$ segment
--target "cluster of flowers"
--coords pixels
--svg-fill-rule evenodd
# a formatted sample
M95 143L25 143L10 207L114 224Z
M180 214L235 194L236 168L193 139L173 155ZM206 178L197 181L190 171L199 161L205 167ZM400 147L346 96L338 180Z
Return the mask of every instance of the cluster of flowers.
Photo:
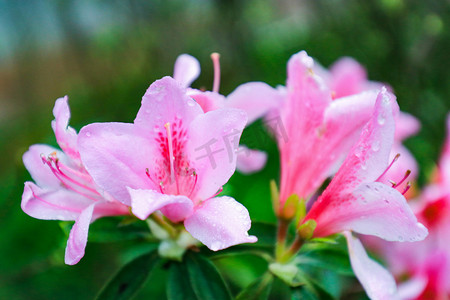
M35 183L26 181L21 208L30 216L41 219L75 220L67 244L65 262L74 265L83 257L88 236L89 224L102 216L133 215L167 231L161 237L160 255L181 255L185 249L201 242L214 252L237 244L257 242L257 238L248 234L251 222L247 209L231 197L218 195L235 170L250 174L263 168L268 155L238 144L245 126L260 118L277 123L268 128L278 143L281 163L280 188L272 183L272 198L279 223L276 257L279 264L288 264L306 240L342 233L346 236L352 268L368 295L374 299L413 299L427 292L444 297L450 293L450 251L448 240L450 229L450 139L447 143L436 180L414 203L414 213L404 196L417 173L417 167L411 154L401 145L401 141L418 130L420 124L411 116L400 112L394 95L381 84L368 81L365 71L357 62L348 58L342 59L326 71L303 51L292 56L288 62L286 86L273 87L261 82L244 83L226 97L219 93L220 68L218 54L211 55L215 66L214 86L212 91L202 91L189 87L200 74L199 61L188 55L180 55L176 62L173 77L165 77L152 83L142 98L142 105L133 123L94 123L83 127L78 134L68 124L70 116L67 97L57 99L53 112L55 120L51 123L61 150L45 145L32 145L22 158ZM397 290L395 277L378 263L369 258L360 241L351 232L404 243L391 243L387 246L376 239L367 239L367 244L385 258L397 280L410 279ZM294 221L298 233L289 248L286 244L287 227ZM419 221L430 229L430 237L413 249L405 242L422 241L429 232ZM333 178L322 192L321 187L328 178Z

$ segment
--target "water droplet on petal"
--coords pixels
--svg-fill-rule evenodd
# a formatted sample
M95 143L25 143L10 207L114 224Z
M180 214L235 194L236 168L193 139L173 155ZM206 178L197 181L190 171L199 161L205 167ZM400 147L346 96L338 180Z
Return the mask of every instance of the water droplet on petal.
M89 136L90 138L91 134L90 132L86 132L85 134L88 138Z
M401 242L405 240L404 239L403 236L398 236L398 240Z
M378 118L377 119L379 125L383 125L385 122L385 116L383 114L379 114Z
M374 152L375 152L379 151L380 147L380 141L375 141L372 145L371 147Z

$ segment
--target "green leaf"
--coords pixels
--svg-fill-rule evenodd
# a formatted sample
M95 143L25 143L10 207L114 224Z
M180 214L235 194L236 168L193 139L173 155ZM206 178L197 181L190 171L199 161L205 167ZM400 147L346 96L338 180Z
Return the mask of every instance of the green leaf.
M354 274L349 260L348 253L340 249L326 248L301 254L297 256L296 261L300 267L303 265L308 265L321 268L330 270L340 274L347 275L352 275Z
M308 243L304 245L296 258L296 262L300 268L305 265L326 269L340 274L353 276L354 274L351 266L345 241L342 237L338 236L335 240L335 244L316 242L318 243Z
M136 258L124 266L106 285L100 292L96 299L100 300L105 299L111 300L110 299L120 300L129 299L139 290L146 280L151 271L160 260L156 250Z
M275 275L288 285L292 287L297 287L305 284L305 280L304 275L299 268L299 267L293 264L287 264L273 263L269 265L269 270Z
M196 295L191 285L187 268L186 264L184 263L173 262L170 267L168 279L166 289L168 300L195 300L199 299Z
M273 276L269 273L265 273L262 277L258 278L247 287L244 289L237 295L236 300L264 300L268 299L272 286L273 280Z
M301 272L305 283L301 286L293 289L292 294L292 299L304 300L332 300L335 298L319 285L316 281L305 274L305 273Z
M186 262L190 282L197 298L202 300L204 299L227 300L231 299L231 294L222 277L212 262L201 256L190 252L185 257L185 264Z

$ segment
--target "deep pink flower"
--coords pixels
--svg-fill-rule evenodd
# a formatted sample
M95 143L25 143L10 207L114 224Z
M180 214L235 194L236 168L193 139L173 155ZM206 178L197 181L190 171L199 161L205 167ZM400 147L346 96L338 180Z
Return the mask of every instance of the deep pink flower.
M220 72L219 57L215 52L212 56L215 71L214 86L212 91L202 91L197 89L189 88L190 84L200 75L200 64L195 58L189 55L185 54L180 55L175 62L174 73L174 79L181 83L183 87L187 87L187 94L197 102L205 112L221 108L236 108L244 110L247 114L248 118L247 126L258 119L263 117L271 110L280 105L282 97L277 90L262 82L251 82L240 85L231 93L226 97L219 93ZM251 150L244 146L238 151L237 166L237 170L245 174L249 174L261 170L265 165L267 158L266 153L256 150Z
M394 141L395 123L395 115L398 109L395 98L384 89L378 95L373 115L362 131L359 141L355 144L342 165L327 187L308 212L303 222L313 219L316 223L313 237L322 237L337 233L344 232L348 242L350 260L355 274L371 299L395 299L396 291L395 281L388 271L368 257L361 243L351 235L350 231L379 237L388 241L421 241L427 236L427 230L422 224L418 223L402 194L394 188L379 181L388 168L388 158Z
M281 205L291 194L297 194L300 198L309 199L328 177L334 174L344 159L351 147L358 138L362 128L369 119L372 114L377 91L367 91L359 94L333 100L332 91L322 78L314 72L314 60L303 51L292 56L288 63L288 76L285 90L280 89L279 93L284 95L285 99L282 104L279 113L285 134L276 133L281 154L281 172L280 197ZM272 112L272 117L277 112Z
M313 236L320 237L348 230L363 234L374 235L389 241L415 241L422 240L427 234L426 228L418 222L401 193L390 186L378 181L388 167L388 157L393 144L395 128L394 115L398 109L394 96L384 90L379 93L373 116L363 130L359 141L355 144L342 165L330 183L308 213L304 220L313 219L318 223Z
M77 147L77 134L75 130L68 126L70 115L67 96L56 100L53 112L55 119L52 124L56 139L63 152L47 145L34 145L24 154L23 159L25 166L36 183L26 181L21 206L24 212L31 216L40 219L53 220L76 221L70 233L66 249L65 262L71 265L77 263L84 255L88 234L89 224L100 217L129 214L128 208L114 199L96 186L81 162Z
M236 163L236 151L239 139L247 120L245 112L239 109L227 108L214 110L204 113L200 105L187 95L184 86L168 76L151 84L142 100L142 105L133 124L119 123L105 123L91 124L81 129L79 141L81 158L97 184L125 205L130 206L137 217L144 219L159 209L172 222L184 222L186 230L212 250L219 250L236 244L256 241L256 237L249 236L247 232L250 228L250 219L246 208L230 197L215 197L218 191L228 180L235 171Z

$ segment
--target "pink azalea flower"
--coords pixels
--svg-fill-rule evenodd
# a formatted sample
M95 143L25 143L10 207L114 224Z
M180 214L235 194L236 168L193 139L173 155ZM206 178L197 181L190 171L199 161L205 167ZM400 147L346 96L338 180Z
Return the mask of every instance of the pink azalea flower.
M204 113L200 105L187 95L185 89L181 83L169 77L165 77L151 85L142 99L142 105L133 124L119 123L106 123L90 124L81 130L79 140L81 158L97 184L125 205L130 206L137 217L145 219L151 214L159 210L173 222L183 222L186 229L191 235L213 250L219 250L236 244L257 241L256 237L247 235L251 224L248 212L245 207L230 197L214 197L235 171L236 163L236 151L239 139L247 120L245 111L231 108L218 109Z
M384 90L378 95L374 114L363 130L359 141L355 144L342 165L330 183L308 213L304 220L314 219L318 224L314 232L314 237L321 237L348 230L363 234L374 235L389 241L415 241L422 240L427 234L426 228L418 222L401 193L392 187L378 181L388 167L388 157L393 144L395 128L394 115L398 109L394 96Z
M278 106L281 101L281 96L277 90L262 82L251 82L240 85L231 93L226 97L219 93L220 72L219 55L215 53L211 55L214 65L214 85L212 91L202 91L188 87L200 75L200 64L195 58L189 55L185 54L180 55L175 62L174 73L174 79L181 83L183 87L187 87L187 94L192 98L200 105L204 112L207 112L221 108L236 108L244 110L247 114L248 118L248 125L267 114L271 110ZM265 165L268 156L263 152L256 150L251 150L244 146L238 151L240 154L237 159L237 168L241 173L248 174L256 172L262 169Z
M52 124L56 139L62 151L46 145L34 145L24 154L23 159L25 166L36 183L26 181L21 206L24 212L35 218L49 220L76 221L70 233L66 248L65 263L71 265L75 264L84 256L88 233L89 224L101 217L128 214L128 208L115 200L96 186L81 162L77 147L77 134L75 130L68 126L70 115L68 104L68 98L64 97L56 100L53 112L55 119Z
M421 241L427 236L427 229L417 221L401 192L379 181L388 168L388 158L394 141L395 123L395 115L398 109L395 98L384 89L378 95L373 115L363 130L359 140L353 147L342 165L327 187L308 212L303 222L313 219L316 223L313 237L322 237L341 232L345 232L348 244L350 258L355 274L371 299L393 299L396 292L394 277L380 265L370 260L364 250L362 244L351 236L350 231L379 237L388 241Z
M279 111L284 134L280 134L279 127L276 133L281 154L281 172L280 195L281 207L286 199L294 193L304 199L309 199L328 177L335 173L347 154L351 147L358 138L361 130L372 114L377 91L368 91L358 94L333 100L332 91L322 78L314 72L314 60L303 51L292 56L288 63L288 75L286 89L279 92L286 97ZM277 114L272 111L272 116Z

